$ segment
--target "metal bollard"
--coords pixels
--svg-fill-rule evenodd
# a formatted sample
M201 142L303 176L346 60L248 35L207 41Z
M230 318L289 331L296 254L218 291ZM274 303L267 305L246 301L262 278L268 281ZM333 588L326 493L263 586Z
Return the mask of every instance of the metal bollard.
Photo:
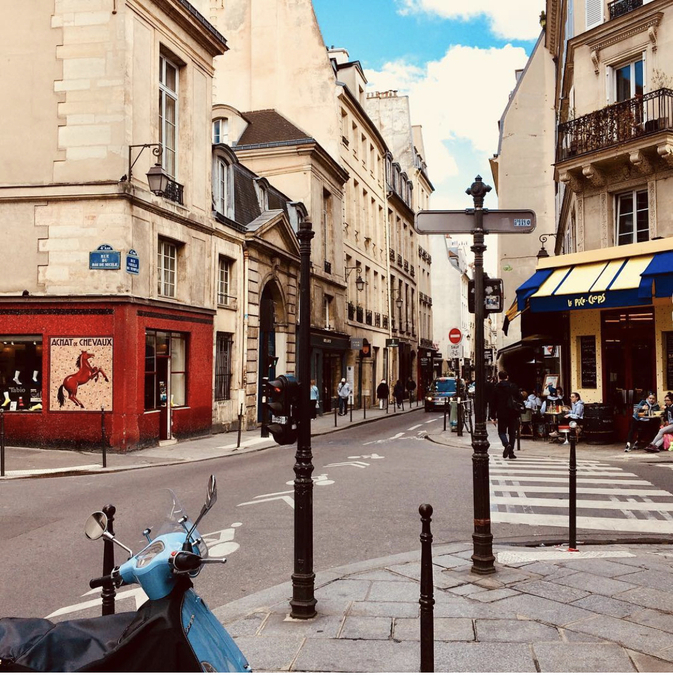
M363 397L363 419L366 419L366 398Z
M576 505L577 507L576 480L577 469L576 460L576 439L575 430L571 430L570 447L569 472L569 550L573 551L577 551L576 531Z
M335 397L333 406L334 408L334 426L337 427L337 423L338 405L338 399L336 398Z
M0 476L5 477L5 430L4 409L0 407Z
M261 426L261 430L260 437L265 438L269 437L268 423L269 425L268 412L267 400L268 392L268 384L269 378L264 376L262 384L263 389L262 392L262 405Z
M517 448L517 452L521 452L521 444L520 446L521 440L521 435L520 437L521 431L521 421L519 417L519 421L517 427L517 436L516 440Z
M241 444L242 423L243 419L243 404L241 404L238 419L238 425L237 444L236 449L239 449Z
M447 397L445 398L444 411L444 417L443 430L446 431L447 427L447 410L449 403L449 398Z
M102 603L102 616L115 614L115 600L116 592L114 584L111 581L103 584L101 593ZM103 576L110 575L115 565L114 558L114 546L113 542L106 539L104 543L103 568ZM108 518L108 525L107 529L110 534L114 536L114 516L116 512L116 508L112 505L105 505L102 510Z
M433 608L435 603L434 596L433 571L432 566L432 544L433 538L430 527L431 517L434 509L428 504L422 504L419 508L422 525L422 531L420 536L421 548L421 564L420 597L419 601L420 607L420 672L434 672L434 625Z
M458 397L457 408L457 436L462 438L463 434L463 421L464 407L461 400L461 397Z
M106 445L105 418L105 409L103 405L101 408L101 436L102 458L102 464L103 468L107 468Z
M349 408L350 420L351 423L353 420L353 409L354 405L352 397L351 399L346 399L346 404Z
M386 414L388 414L389 410L389 404L390 400L389 399L389 395L386 399Z

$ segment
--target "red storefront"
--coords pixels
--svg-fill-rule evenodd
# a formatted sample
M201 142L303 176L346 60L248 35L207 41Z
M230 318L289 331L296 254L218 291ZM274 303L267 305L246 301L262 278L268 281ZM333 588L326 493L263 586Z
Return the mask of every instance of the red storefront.
M23 298L1 300L0 306L0 378L7 444L78 448L101 447L101 408L105 408L105 430L109 447L126 451L174 438L183 438L210 432L212 420L213 312L201 309L177 308L167 303L111 298L83 301Z

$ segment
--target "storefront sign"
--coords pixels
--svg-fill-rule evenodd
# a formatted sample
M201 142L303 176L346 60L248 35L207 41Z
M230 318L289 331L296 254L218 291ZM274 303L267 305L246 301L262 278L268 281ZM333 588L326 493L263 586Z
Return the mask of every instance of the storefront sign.
M119 251L115 251L110 245L103 244L95 251L90 252L89 257L89 269L103 270L107 269L112 270L118 270L121 266L121 254Z
M581 375L580 379L582 388L593 389L597 389L596 343L595 336L580 336L580 355Z
M311 346L313 347L322 348L328 351L342 351L350 349L350 341L348 337L339 335L329 336L313 333L311 333Z
M113 370L113 337L51 337L50 342L50 377L49 408L51 412L100 411L103 406L107 412L112 410L113 402L112 374Z
M390 338L386 339L386 347L393 348L395 348L399 347L399 340L396 338Z
M353 350L361 350L363 347L363 338L355 338L351 337L350 340L350 348Z
M139 274L139 256L135 250L132 249L127 252L126 258L126 272L130 274L137 275Z

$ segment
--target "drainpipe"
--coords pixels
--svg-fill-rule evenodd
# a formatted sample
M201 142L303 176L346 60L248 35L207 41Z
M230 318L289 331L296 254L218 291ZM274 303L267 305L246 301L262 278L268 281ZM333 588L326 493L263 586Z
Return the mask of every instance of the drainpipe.
M247 403L246 399L247 385L247 347L249 316L249 302L248 287L249 271L248 267L249 263L249 252L246 242L242 244L243 255L243 280L241 297L243 305L243 313L242 332L240 349L241 353L241 378L239 392L239 410L241 405L243 405L244 420L247 415ZM247 428L247 421L245 427Z

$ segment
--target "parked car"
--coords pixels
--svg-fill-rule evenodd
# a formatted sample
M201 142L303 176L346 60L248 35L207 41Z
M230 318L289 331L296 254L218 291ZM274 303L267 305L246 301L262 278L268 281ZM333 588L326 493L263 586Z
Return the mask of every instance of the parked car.
M447 399L456 395L457 386L455 377L442 377L434 380L431 385L425 398L425 411L428 412L438 408L442 409L446 404Z

